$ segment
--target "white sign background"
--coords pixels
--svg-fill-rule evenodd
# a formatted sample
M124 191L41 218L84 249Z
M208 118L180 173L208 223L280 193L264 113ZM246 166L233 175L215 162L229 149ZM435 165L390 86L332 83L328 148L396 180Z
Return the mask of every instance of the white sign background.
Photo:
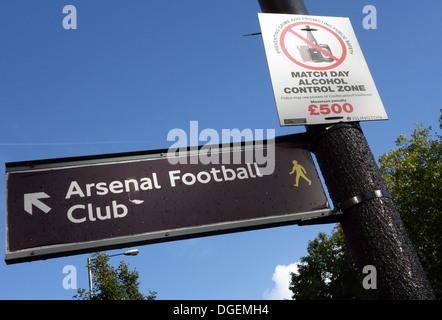
M259 13L258 15L273 88L280 124L282 126L377 120L389 119L381 100L350 22L349 18Z

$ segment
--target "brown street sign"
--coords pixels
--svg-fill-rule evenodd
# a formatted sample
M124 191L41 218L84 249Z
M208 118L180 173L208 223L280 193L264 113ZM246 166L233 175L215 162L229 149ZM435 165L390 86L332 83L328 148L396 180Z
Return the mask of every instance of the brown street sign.
M247 150L221 149L219 155L230 154L234 160L236 155L243 160L239 163L200 163L195 155L189 155L187 163L179 163L184 157L166 158L167 150L37 161L6 164L6 264L15 263L172 240L291 224L328 215L330 208L310 153L304 149L276 146L274 150L274 169L267 173L254 155L245 162Z

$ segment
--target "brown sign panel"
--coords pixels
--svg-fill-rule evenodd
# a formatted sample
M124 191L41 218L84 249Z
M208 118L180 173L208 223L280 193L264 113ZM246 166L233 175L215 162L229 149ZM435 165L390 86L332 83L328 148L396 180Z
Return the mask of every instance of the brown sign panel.
M6 165L6 263L14 263L150 243L296 223L298 221L324 216L330 212L327 199L310 154L306 149L284 148L276 146L274 156L274 170L269 174L263 173L265 168L256 160L255 155L245 162L245 150L220 152L219 164L209 163L203 165L197 155L169 160L164 153L130 154L96 157L86 159L74 158L57 161L42 161L34 164L12 163ZM241 156L241 163L223 164L221 156L230 153L231 159ZM184 158L187 163L174 163Z

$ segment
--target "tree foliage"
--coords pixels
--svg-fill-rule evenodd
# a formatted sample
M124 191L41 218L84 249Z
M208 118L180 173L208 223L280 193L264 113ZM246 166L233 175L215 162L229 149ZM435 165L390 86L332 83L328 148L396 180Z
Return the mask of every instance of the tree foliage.
M379 156L380 170L391 192L395 204L402 219L435 294L438 299L442 299L442 231L441 195L442 191L441 175L442 167L442 149L441 136L437 134L432 135L432 128L424 128L423 124L415 126L410 139L401 134L396 141L396 148L385 154ZM361 281L344 239L342 229L338 225L330 236L320 233L317 238L309 242L308 249L308 256L301 258L301 263L298 269L298 273L293 273L290 286L294 299L362 299L366 298ZM439 120L442 129L442 115Z
M94 253L91 257L91 265L93 290L93 294L91 298L90 292L81 288L77 290L77 294L73 297L82 300L154 300L157 293L149 290L149 295L145 296L139 290L140 283L138 279L140 277L137 270L130 271L128 265L122 260L117 268L109 264L109 256L104 253Z
M291 273L291 278L290 289L293 293L292 298L299 300L363 299L367 297L362 287L357 270L347 246L344 237L341 227L338 224L333 230L332 235L328 236L324 233L319 233L318 237L309 242L307 250L309 255L301 258L301 262L298 266L298 273Z
M404 135L399 136L396 141L397 148L381 156L379 160L381 165L380 169L387 183L410 238L420 259L436 297L442 299L442 234L439 230L442 230L442 183L441 179L442 165L442 149L441 136L437 134L432 135L432 128L425 129L422 124L417 125L409 139ZM442 129L442 117L439 117L440 126Z

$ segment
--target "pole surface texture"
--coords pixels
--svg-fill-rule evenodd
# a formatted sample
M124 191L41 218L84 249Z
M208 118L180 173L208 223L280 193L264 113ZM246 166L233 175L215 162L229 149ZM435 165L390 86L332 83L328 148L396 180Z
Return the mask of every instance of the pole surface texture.
M385 197L372 197L346 209L340 220L346 240L362 278L369 274L363 272L365 266L371 266L375 267L376 283L376 289L366 289L369 299L435 299L434 295L401 219L391 198ZM387 187L383 179L367 141L358 123L329 125L316 125L306 126L306 130L312 137L312 151L315 155L335 208L346 201L356 196L378 190L387 191ZM266 13L309 14L302 0L259 0L262 11Z

